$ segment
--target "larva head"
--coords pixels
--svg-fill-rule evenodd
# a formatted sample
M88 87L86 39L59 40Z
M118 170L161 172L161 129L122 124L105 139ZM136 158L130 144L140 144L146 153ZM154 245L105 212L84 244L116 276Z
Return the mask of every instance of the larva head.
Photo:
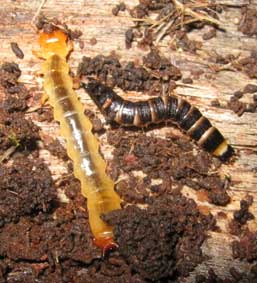
M71 49L70 45L68 43L67 39L68 39L66 34L60 30L55 30L51 33L46 33L44 32L40 33L39 42L40 48L40 55L45 59L54 54L56 54L60 56L65 58L69 53Z
M94 241L93 241L96 246L102 249L103 256L104 256L111 250L118 248L118 246L114 241L112 237L108 237L106 238L97 238L99 239L94 238Z
M115 94L112 89L96 81L92 81L87 84L83 83L81 85L89 95L98 107L98 108L102 110L102 108L109 99L111 101L115 96Z

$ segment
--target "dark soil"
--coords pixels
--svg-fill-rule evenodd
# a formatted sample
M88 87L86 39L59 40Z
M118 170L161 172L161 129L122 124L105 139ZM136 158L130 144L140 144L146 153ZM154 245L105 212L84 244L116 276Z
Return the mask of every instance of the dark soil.
M0 282L12 283L17 282L127 282L159 282L163 279L170 283L180 276L187 276L204 258L200 247L207 236L207 230L215 228L215 219L209 214L203 215L198 209L195 202L182 196L175 188L179 188L191 178L197 176L204 182L209 167L213 164L211 157L204 153L199 155L200 160L193 162L188 169L188 162L193 160L191 143L172 137L165 140L153 138L149 139L143 134L126 133L122 130L108 130L109 141L115 146L114 159L111 165L113 175L118 179L122 171L145 168L149 176L143 179L137 179L131 173L127 183L119 183L117 188L124 200L123 209L104 216L114 227L115 238L120 247L115 252L111 252L106 258L102 258L100 250L94 246L87 217L86 201L81 195L79 182L70 175L64 176L55 184L52 179L50 171L39 157L38 140L40 140L38 129L26 115L28 91L16 81L20 74L18 66L14 64L5 64L0 71L2 97L1 132L2 136L0 148L3 153L15 140L18 150L0 165L0 259ZM50 139L50 142L43 141L52 154L67 162L67 155L59 143ZM182 150L188 156L181 167L175 170L175 163L164 165L168 158L172 158L176 154L182 154ZM151 178L162 178L163 183L159 185L151 185ZM111 136L121 136L120 147L111 140ZM127 148L135 143L135 150L128 154ZM7 101L12 95L16 102L10 105ZM137 207L140 202L148 207L144 210ZM218 181L214 181L219 190L223 190L222 184L219 189ZM92 120L96 119L92 113L87 113ZM10 140L10 133L14 133L14 138ZM145 146L149 147L144 157ZM144 63L150 65L152 61L148 60ZM64 192L68 199L61 197ZM94 122L100 130L99 122ZM15 86L15 92L9 91Z
M246 112L255 113L257 109L257 103L255 99L255 95L251 95L257 92L257 85L253 84L247 84L242 91L237 91L230 97L230 101L228 101L227 106L239 116L241 116ZM252 97L253 102L251 103L246 103L239 100L246 94L249 95L253 96Z
M220 164L217 160L214 161L212 157L207 153L203 151L199 151L196 157L193 153L193 144L189 142L187 138L183 138L174 136L168 136L164 139L156 138L152 136L147 136L143 133L138 133L128 132L126 135L124 129L119 129L108 132L108 142L115 147L114 153L114 161L120 171L128 173L134 170L141 170L150 178L156 179L161 177L165 184L169 183L173 184L177 187L186 184L198 190L203 189L207 191L209 201L217 205L225 205L231 200L226 192L226 188L228 180L223 180L216 174L208 174L213 170L217 169ZM118 192L120 187L123 182L117 186ZM113 171L116 172L115 168Z
M246 225L247 221L252 220L254 219L254 215L250 212L249 213L249 208L252 204L253 200L253 197L249 195L246 198L241 200L240 203L240 209L234 212L233 216L234 216L232 220L229 224L230 233L234 235L240 236L243 233L248 229Z
M63 30L68 36L71 40L75 40L79 38L82 34L83 33L79 30L72 30L64 23L56 18L49 19L42 14L40 14L35 24L38 30L41 30L46 33L52 33L54 30L59 29Z
M112 160L109 167L110 174L117 183L116 189L123 200L122 209L103 216L106 221L114 226L115 239L119 246L117 250L111 252L103 258L100 250L93 245L86 206L86 201L80 193L80 183L70 174L61 176L55 184L52 179L50 171L39 157L38 141L44 144L44 148L64 162L70 164L66 153L58 140L45 141L40 138L38 127L24 114L30 94L22 84L16 83L21 71L15 63L3 65L0 70L0 92L3 93L0 112L0 155L13 146L17 147L15 153L7 158L0 166L0 283L30 282L111 283L145 283L149 282L170 283L187 276L205 259L201 249L209 230L217 230L215 218L208 212L202 213L193 199L186 198L180 191L184 185L188 185L207 197L208 201L216 205L226 205L231 200L226 191L230 183L230 179L222 179L216 172L220 165L219 161L197 147L185 137L178 137L171 134L163 139L148 135L144 133L112 128L107 130L108 142L114 147ZM140 47L150 46L150 51L142 60L142 66L137 65L132 61L123 66L115 55L105 56L99 55L93 58L84 57L78 69L78 75L96 78L112 87L117 86L124 90L146 91L154 95L162 93L164 84L168 93L177 86L175 81L182 77L180 70L158 52L154 46L159 34L138 22L135 27L127 31L125 37L127 49L136 41ZM143 1L129 11L132 16L138 18L147 18L153 11L158 14L157 21L170 14L169 20L174 20L174 24L160 37L170 36L175 39L175 44L171 43L170 47L194 53L201 47L201 43L190 40L188 31L201 28L208 22L200 21L181 25L181 16L172 1ZM245 259L251 262L256 260L256 233L245 230L241 232L239 241L233 242L233 254L235 258ZM82 34L78 31L71 31L67 26L55 19L50 21L41 15L36 26L48 33L57 27L64 29L71 39L77 39ZM235 269L230 270L232 279L219 278L211 268L207 276L196 276L196 282L239 282L245 276ZM234 222L241 227L253 216L248 210L251 203L250 199L241 200L241 209L234 214ZM240 63L235 67L255 79L256 53ZM216 18L221 9L218 5L212 4L207 7L191 8L196 12ZM84 112L92 121L94 132L100 134L106 131L101 121L90 111ZM37 119L52 121L51 107L36 112ZM216 27L212 26L202 39L208 40L216 35ZM121 2L111 11L115 15L128 8ZM143 171L147 177L142 178L133 176L133 171ZM191 16L183 15L183 23L192 20ZM191 78L187 78L182 82L189 85L193 82ZM192 78L200 75L196 70L192 70ZM158 178L162 182L157 185L151 183ZM14 52L19 55L18 47L14 45ZM243 92L253 93L252 87ZM245 22L249 25L249 21L245 12ZM191 1L182 1L190 7ZM123 172L128 177L122 181ZM234 58L225 58L229 63ZM237 95L237 102L243 96ZM253 264L252 273L257 268ZM98 43L92 39L91 44Z
M59 140L55 139L56 140L50 140L50 142L48 142L44 141L45 147L52 155L57 157L63 160L63 161L67 161L69 158L67 154L67 153L66 149L62 146Z
M99 55L93 58L87 57L83 57L82 62L79 64L77 72L79 76L94 76L111 87L117 86L122 89L127 91L131 90L140 91L148 91L148 93L154 95L159 94L162 90L162 84L164 83L168 84L167 92L174 88L175 81L181 78L181 73L179 69L170 63L168 59L160 55L157 50L151 50L147 55L143 57L143 66L136 66L134 62L129 62L123 67L117 57L113 55L107 56Z
M234 241L232 244L232 249L234 258L238 258L241 260L245 259L246 260L249 262L254 262L252 261L257 260L257 232L246 231L242 236L241 236L239 241Z
M248 195L246 198L240 201L240 210L234 212L234 219L230 223L229 227L232 234L236 235L240 239L232 241L232 247L233 257L237 259L246 261L252 264L251 269L249 275L251 280L247 282L256 282L257 278L257 263L256 265L257 257L257 231L250 231L246 224L250 220L254 220L254 215L248 210L251 205L253 201L253 197Z
M9 167L2 165L0 167L0 223L2 224L12 222L18 222L20 217L27 215L32 215L37 214L40 212L46 212L50 210L52 204L56 197L55 189L54 189L50 171L45 166L42 160L36 158L36 162L26 157L19 157L14 160L13 166Z
M0 115L0 155L4 153L7 149L13 146L17 147L17 150L31 150L36 147L36 143L39 138L39 128L29 119L25 119L24 112L27 108L27 100L30 96L29 93L23 85L17 82L21 72L17 64L13 63L5 63L0 68Z
M240 201L240 210L234 212L234 220L238 222L242 225L246 224L247 221L250 220L254 219L254 215L248 211L248 210L250 206L253 202L253 198L252 196L248 196L247 199L244 200L244 199Z
M187 199L177 192L173 192L167 196L163 196L158 198L151 198L147 201L151 203L147 209L141 209L135 206L129 206L122 210L112 212L104 218L108 222L115 227L114 232L115 237L119 246L119 251L130 265L131 269L137 272L144 278L152 281L169 277L175 277L179 275L186 276L204 259L200 248L206 236L206 230L214 227L215 222L211 215L205 216L201 214L198 210L195 202Z

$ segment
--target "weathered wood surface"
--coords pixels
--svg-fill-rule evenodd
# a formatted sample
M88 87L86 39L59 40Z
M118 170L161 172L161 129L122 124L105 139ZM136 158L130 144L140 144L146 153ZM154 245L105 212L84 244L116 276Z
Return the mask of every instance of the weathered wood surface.
M257 134L257 114L245 113L241 118L228 109L222 110L211 106L210 101L216 98L225 104L234 91L241 89L249 82L257 84L257 80L250 80L245 74L238 72L224 71L214 74L208 66L206 59L208 53L214 50L220 54L248 55L251 50L256 49L256 38L250 38L237 31L237 24L240 17L240 6L249 2L245 0L235 1L225 0L221 2L227 5L220 18L227 32L217 31L217 37L203 43L203 49L196 55L180 52L175 52L168 49L164 41L160 45L161 51L187 75L191 69L203 69L205 74L212 75L212 80L203 74L191 87L177 87L177 93L186 97L203 111L224 134L238 151L240 155L234 165L229 166L224 165L222 170L231 176L235 184L228 190L233 202L223 208L211 205L206 202L199 201L194 191L189 188L184 189L185 194L197 200L201 206L207 206L213 214L224 210L228 215L228 219L216 219L222 231L218 233L212 233L204 246L204 252L211 258L196 268L198 272L204 273L211 266L220 275L228 275L229 267L236 266L242 269L247 269L247 265L242 262L232 260L231 242L234 238L227 232L228 221L232 218L233 211L239 208L239 202L248 192L254 196L254 202L250 210L257 218ZM82 39L86 45L82 51L79 47L79 43L75 43L74 50L70 58L70 64L74 71L83 55L93 56L97 54L108 54L114 50L125 61L137 58L141 61L143 51L134 46L129 50L125 50L124 33L128 27L134 24L127 13L121 13L118 17L114 17L111 12L114 5L120 2L116 0L108 0L104 1L96 0L48 0L41 11L48 17L56 17L65 22L73 29L78 29L83 32ZM15 61L19 63L22 71L21 81L25 82L29 88L34 88L34 93L42 93L41 80L34 75L40 68L40 61L32 55L32 49L37 49L37 35L30 23L40 3L40 0L28 0L6 1L2 0L0 10L0 62L7 61ZM47 151L42 151L42 156L51 167L53 172L56 177L66 170L65 166L58 160L49 155ZM25 58L21 60L17 59L10 49L11 41L17 42L25 54ZM41 123L42 132L53 134L59 129L56 124L50 126L46 123ZM97 110L84 92L80 91L81 98L88 108ZM102 149L107 159L111 157L109 153L110 149L106 143L105 137L101 137ZM191 38L202 40L201 36L204 31L198 31L190 34ZM155 130L155 134L162 136L164 132L175 130L170 128ZM251 229L257 229L256 219L248 223ZM137 0L124 1L130 7L137 3ZM98 40L95 46L90 45L90 40L93 36ZM127 97L136 97L136 93L127 95ZM185 280L191 283L193 275ZM245 95L244 100L250 100L249 96Z

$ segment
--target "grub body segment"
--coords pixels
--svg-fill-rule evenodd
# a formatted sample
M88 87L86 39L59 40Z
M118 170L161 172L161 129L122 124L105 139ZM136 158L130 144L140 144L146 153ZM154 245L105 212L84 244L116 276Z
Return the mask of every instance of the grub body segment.
M55 42L54 46L47 46L48 42L40 41L41 47L45 61L42 68L44 76L44 88L51 104L54 110L54 119L60 123L60 129L61 135L65 138L67 146L67 152L73 163L75 177L80 180L82 193L87 199L87 203L90 225L96 244L104 250L114 244L112 228L101 219L101 215L120 208L120 198L114 190L114 183L106 173L106 164L99 152L99 143L92 132L92 125L90 121L84 114L84 109L72 87L73 83L69 73L69 67L66 61L67 52L62 49L67 48L66 43L60 42L61 46L57 45L58 37L57 39L54 32L51 39L51 34L47 36L43 34L50 43Z

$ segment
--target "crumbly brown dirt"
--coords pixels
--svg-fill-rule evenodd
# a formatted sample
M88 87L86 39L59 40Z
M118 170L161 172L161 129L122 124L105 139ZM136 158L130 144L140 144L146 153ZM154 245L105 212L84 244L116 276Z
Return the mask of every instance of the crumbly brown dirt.
M55 184L52 179L50 171L39 157L38 140L53 154L67 163L68 157L57 139L48 143L40 138L38 129L24 113L30 94L22 84L16 83L21 71L15 63L3 65L0 71L1 110L0 121L0 154L12 146L17 146L16 152L5 160L0 167L0 282L8 283L23 282L72 282L121 283L174 282L188 275L204 258L201 248L209 230L217 229L214 218L211 214L203 215L194 201L183 196L180 191L185 184L197 190L205 191L210 202L217 205L226 205L230 200L226 190L230 183L229 179L222 179L215 173L220 165L218 161L192 144L188 139L169 135L165 140L144 134L114 128L107 131L108 141L114 148L114 158L110 163L110 173L117 182L117 190L123 200L122 209L103 216L105 220L114 226L115 239L119 245L119 249L110 252L104 259L100 250L93 245L86 206L86 201L81 195L79 182L70 174L61 176ZM176 87L175 81L181 78L181 71L174 66L154 48L155 42L167 36L176 39L169 44L171 49L179 48L187 52L196 53L203 43L190 40L189 31L201 28L210 22L199 20L193 23L188 22L194 19L178 9L169 1L155 1L141 0L139 5L129 11L133 17L147 19L152 12L157 12L159 21L170 14L164 26L174 20L173 24L162 34L150 29L144 22L139 22L125 33L126 45L129 49L136 40L141 48L150 47L150 52L144 57L142 67L130 61L125 67L114 55L104 57L84 58L78 70L80 76L95 77L112 87L117 86L125 90L140 90L156 95L162 90L162 85L166 85L167 92ZM234 257L254 263L251 270L253 275L248 282L255 282L257 272L256 257L256 233L245 229L240 232L240 239L232 244ZM233 279L221 278L211 268L207 276L197 275L196 282L239 282L247 276L234 268L229 271ZM43 16L38 19L37 27L49 33L58 26L65 30L71 39L77 39L81 35L80 31L72 31L56 19L49 21ZM256 53L252 53L250 57L244 58L231 64L237 69L245 73L251 78L256 78ZM242 8L242 17L239 28L251 36L255 34L255 20L251 11ZM253 217L249 211L250 201L242 199L240 210L234 213L234 220L241 227ZM222 9L216 3L206 7L191 6L193 11L218 19L217 15ZM36 113L38 120L52 121L52 108L43 108ZM95 132L101 133L105 130L99 119L88 111L84 113L91 118ZM207 41L216 35L216 26L212 25L202 38ZM230 64L235 58L230 55L225 57L216 58L218 64ZM237 94L232 106L242 112L241 94ZM127 8L121 3L112 10L114 16ZM142 170L148 176L141 178L132 175L134 171ZM191 74L194 79L201 75L202 70L192 70ZM161 179L161 184L152 185L151 180ZM127 180L120 181L123 173L127 173ZM182 1L189 8L193 1ZM193 81L189 78L183 82L189 84ZM64 192L67 197L64 202L61 196ZM91 44L95 44L96 40L91 40ZM252 87L246 90L252 93ZM138 207L140 203L145 209Z
M104 82L111 87L117 86L122 89L127 91L131 90L140 91L148 91L148 94L156 95L162 91L162 85L164 82L167 86L167 92L171 91L174 87L175 81L181 78L181 73L179 69L170 63L168 59L160 55L156 49L152 49L147 55L143 57L143 66L136 66L134 62L128 62L124 67L120 62L117 57L113 54L109 56L98 55L93 58L87 57L83 57L81 62L78 67L77 73L79 77L85 76L89 77L91 76L95 77L101 81Z
M257 232L255 231L253 232L248 230L241 236L239 241L234 241L232 244L232 249L234 258L237 258L241 260L245 259L246 260L249 262L252 262L257 260Z
M21 113L28 108L27 103L27 99L31 96L27 90L24 85L17 82L21 72L17 64L13 63L4 63L0 68L0 140L0 155L2 154L12 146L17 147L17 150L31 150L36 147L36 143L39 138L39 128L35 125L33 123L31 119L25 119L24 113Z
M214 22L218 19L218 15L222 10L221 6L211 2L200 5L197 7L193 1L183 1L182 3L178 1L147 1L143 0L129 11L131 17L135 19L141 19L138 21L135 20L135 26L129 29L125 34L125 39L127 48L131 47L133 42L135 41L139 47L143 48L155 46L161 40L167 36L170 40L169 46L173 49L181 48L183 50L188 52L195 53L197 49L201 49L201 42L190 40L187 35L188 32L194 29L200 29L206 25L210 25L213 27L204 35L203 39L207 40L215 36L217 26ZM196 17L196 13L201 16ZM202 15L205 19L201 18Z
M242 91L237 91L231 96L229 101L227 102L227 106L239 116L241 116L246 112L255 113L257 110L257 102L255 101L255 97L254 93L256 93L257 91L257 85L251 84L247 84ZM245 94L253 96L252 97L252 102L250 103L246 103L239 100L244 97Z
M249 208L253 201L253 196L247 195L246 198L240 201L240 209L234 212L234 216L233 220L229 223L230 232L238 237L238 239L232 242L232 249L233 257L242 261L246 261L251 264L250 269L248 276L250 278L248 282L255 282L257 279L257 263L256 265L257 257L257 231L251 231L246 224L248 220L249 221L254 219L254 215L250 212L249 213ZM244 276L241 277L244 278Z
M252 79L257 78L257 53L256 51L252 51L250 55L250 56L242 58L237 61L233 62L233 64L232 64L237 70L241 71L247 75L248 77Z
M18 222L20 218L25 215L35 215L41 212L47 212L51 209L52 205L56 198L56 195L50 171L47 169L42 160L38 159L35 160L27 157L17 157L14 161L13 165L10 167L3 165L0 166L0 173L1 177L0 182L0 223L2 224L12 222Z
M3 161L0 167L0 275L0 282L12 283L17 282L127 282L159 282L163 279L170 282L181 276L187 276L204 258L200 247L207 236L207 231L215 228L215 221L211 214L205 215L200 213L195 202L182 196L178 190L172 190L183 186L181 180L187 178L189 173L181 174L185 167L174 171L174 181L167 177L170 169L160 166L157 175L163 179L163 185L151 185L151 178L156 178L155 164L164 164L167 160L164 153L168 146L172 148L168 156L178 153L182 150L192 150L192 144L173 138L176 142L154 139L150 140L149 152L142 156L143 146L146 142L146 136L140 134L133 136L120 130L108 130L108 137L122 134L124 140L121 143L122 150L110 141L116 147L111 167L113 176L118 179L122 172L133 168L135 160L143 162L138 168L144 164L149 176L142 180L135 178L131 173L128 180L129 184L120 182L117 188L124 200L123 209L104 216L114 227L115 238L120 247L103 258L100 250L93 245L87 214L86 201L80 192L80 183L69 174L63 176L54 184L50 171L39 157L38 141L54 155L67 162L67 156L58 141L40 137L39 130L26 115L28 93L24 86L16 82L21 72L16 64L6 64L0 69L1 89L4 93L1 111L1 131L2 135L0 150L4 152L10 146L7 142L11 132L15 132L14 139L18 144L17 150ZM142 141L142 146L128 154L124 145ZM89 116L101 132L102 128L93 113L87 112ZM15 95L15 108L6 102L11 95ZM195 162L193 171L206 172L206 170ZM145 210L138 208L139 203L147 205ZM203 159L208 164L210 156L206 155ZM137 184L141 184L141 191L137 193ZM158 158L150 163L150 156ZM60 195L64 194L68 198L64 201ZM40 117L40 111L33 114ZM16 87L14 94L9 91Z
M155 138L154 136L148 136L141 132L135 133L131 131L126 134L124 129L116 129L107 133L108 137L108 142L115 147L114 153L114 161L119 169L117 169L127 173L134 171L141 170L151 179L156 179L160 178L164 181L163 186L167 186L167 183L172 184L177 187L181 187L184 183L197 190L203 189L206 190L210 202L219 205L225 205L231 200L226 192L226 188L229 184L229 180L222 180L217 173L210 174L211 171L215 172L220 165L219 161L215 160L207 153L198 149L198 155L193 155L193 144L188 139L174 136L166 136L166 139ZM124 182L117 186L118 191ZM116 172L115 168L113 171Z
M119 246L119 251L130 265L132 269L137 272L144 278L152 281L168 277L187 276L204 258L200 248L206 237L206 230L214 227L215 221L211 215L205 216L201 214L198 210L195 202L184 197L178 192L174 191L168 195L157 198L148 198L149 205L147 209L141 209L135 206L129 206L122 210L112 212L103 218L114 227L114 234Z
M57 29L60 29L66 33L71 40L75 40L79 38L82 34L83 33L79 30L71 30L66 24L59 20L60 19L54 18L50 19L46 17L42 14L40 14L35 24L38 30L41 30L46 33L50 33Z

